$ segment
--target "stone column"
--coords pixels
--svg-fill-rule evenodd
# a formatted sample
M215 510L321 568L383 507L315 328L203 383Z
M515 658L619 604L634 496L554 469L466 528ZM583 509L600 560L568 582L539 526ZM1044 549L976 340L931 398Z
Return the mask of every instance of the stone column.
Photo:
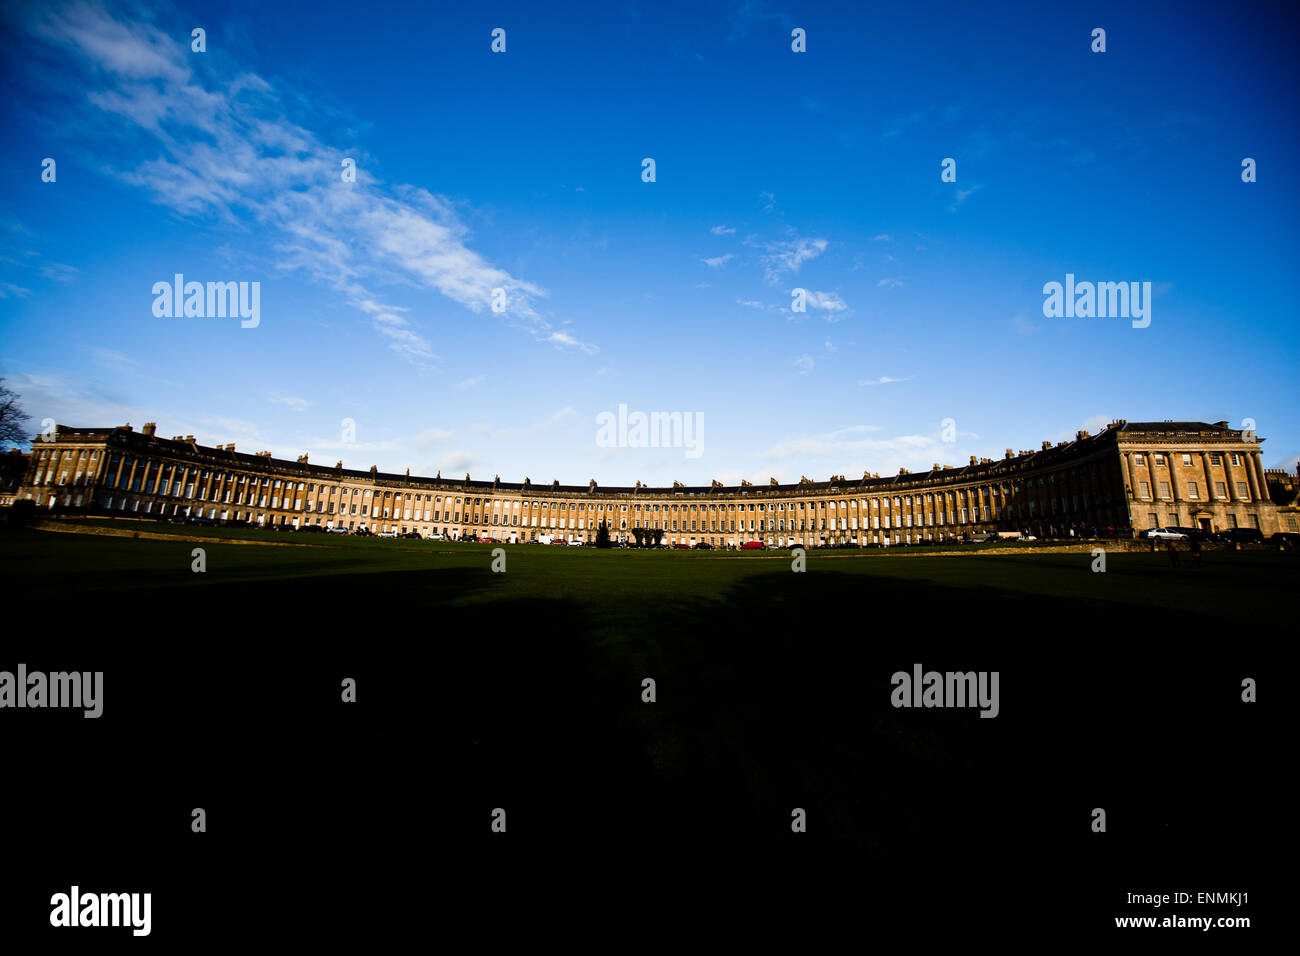
M1222 453L1222 459L1225 477L1225 482L1227 493L1227 500L1230 506L1237 499L1237 495L1235 487L1235 476L1232 470L1231 459L1232 453L1226 451Z
M92 488L98 488L108 460L108 451L107 446L99 449L99 458L94 477L90 483Z
M1250 457L1257 471L1260 491L1261 500L1270 501L1270 496L1268 491L1267 480L1262 464L1262 455L1258 452L1253 452Z
M1256 501L1260 500L1261 496L1259 489L1258 482L1254 466L1253 457L1251 453L1244 454L1245 467L1252 501Z

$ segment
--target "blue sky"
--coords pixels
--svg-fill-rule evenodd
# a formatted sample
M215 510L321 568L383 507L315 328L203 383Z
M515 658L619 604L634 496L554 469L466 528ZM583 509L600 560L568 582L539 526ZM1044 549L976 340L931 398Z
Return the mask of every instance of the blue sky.
M1286 5L1141 4L828 4L466 4L414 14L403 4L243 3L194 5L16 4L4 8L0 247L0 370L34 419L84 426L157 421L161 433L358 468L601 484L818 479L998 456L1117 418L1255 421L1267 466L1295 467L1300 441L1293 391L1298 352L1294 306L1300 198L1290 164L1297 151L1293 12ZM245 330L232 318L156 318L152 285L181 272L190 280L260 282L260 325ZM1121 319L1044 318L1044 282L1150 280L1155 295L1148 329ZM704 450L599 447L596 415L619 407L702 415ZM808 312L791 312L792 289L809 290ZM1242 158L1257 160L1258 182L1241 182ZM792 28L807 31L807 53L791 52ZM207 52L190 50L191 28L205 28ZM356 160L357 183L341 182L341 159ZM1090 51L1093 27L1106 29L1107 52ZM943 158L956 159L957 182L940 182ZM489 50L494 27L506 29L506 53ZM491 289L506 290L506 312L489 308ZM43 158L56 159L56 182L41 182ZM642 182L642 158L655 158L656 182Z

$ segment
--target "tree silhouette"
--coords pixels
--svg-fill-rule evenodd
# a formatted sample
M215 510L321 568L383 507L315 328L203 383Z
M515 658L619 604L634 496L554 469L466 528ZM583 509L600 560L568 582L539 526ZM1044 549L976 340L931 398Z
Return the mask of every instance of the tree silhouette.
M19 403L19 396L4 385L4 380L0 378L0 444L26 444L31 438L28 433L26 424L30 419Z

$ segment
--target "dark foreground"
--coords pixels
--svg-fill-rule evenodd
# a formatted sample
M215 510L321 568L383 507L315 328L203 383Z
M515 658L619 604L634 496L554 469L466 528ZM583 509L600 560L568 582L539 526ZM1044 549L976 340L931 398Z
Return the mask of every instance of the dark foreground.
M152 891L155 946L247 940L252 932L338 944L353 936L380 950L464 936L491 945L526 930L538 943L590 941L605 918L625 920L607 946L697 910L741 937L792 926L807 941L853 926L850 942L938 933L990 940L1160 933L1115 927L1115 916L1245 915L1262 924L1262 877L1280 864L1283 672L1298 561L1294 554L1225 551L1173 569L1166 555L1114 554L1096 575L1089 555L809 556L806 573L792 573L788 556L610 552L507 545L507 573L491 573L492 547L385 541L311 548L209 544L204 574L190 571L192 543L23 532L0 536L0 563L9 597L0 669L104 671L104 713L2 709L8 868L0 920L17 931L38 930L55 891ZM925 670L999 672L1000 713L891 707L891 674ZM1249 906L1132 906L1128 893L1250 891ZM1242 679L1258 680L1260 702L1242 703ZM194 807L207 810L208 833L190 832ZM357 680L357 703L340 701L342 679ZM791 833L793 808L806 810L807 833ZM1106 833L1091 831L1093 808L1106 810ZM657 702L641 701L645 677L657 681ZM493 809L505 809L506 833L491 832Z

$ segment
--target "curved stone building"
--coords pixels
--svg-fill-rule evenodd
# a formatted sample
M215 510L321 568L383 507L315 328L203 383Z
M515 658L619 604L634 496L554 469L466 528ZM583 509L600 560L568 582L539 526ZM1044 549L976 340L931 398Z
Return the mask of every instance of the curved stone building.
M1021 531L1044 537L1112 528L1135 532L1156 526L1257 527L1266 535L1279 529L1254 434L1229 428L1227 423L1118 421L1096 434L1080 431L1072 442L1044 443L1038 451L1007 451L1002 459L975 459L960 467L935 465L928 471L780 484L727 486L613 487L523 483L402 475L325 466L235 451L234 445L202 447L192 437L159 438L154 427L83 428L61 426L34 444L28 473L14 498L33 500L40 509L68 509L164 518L181 515L259 524L356 528L521 542L552 538L593 542L598 523L608 522L613 540L631 540L634 528L662 528L664 543L734 547L754 539L772 546L883 545L935 542L986 532Z

